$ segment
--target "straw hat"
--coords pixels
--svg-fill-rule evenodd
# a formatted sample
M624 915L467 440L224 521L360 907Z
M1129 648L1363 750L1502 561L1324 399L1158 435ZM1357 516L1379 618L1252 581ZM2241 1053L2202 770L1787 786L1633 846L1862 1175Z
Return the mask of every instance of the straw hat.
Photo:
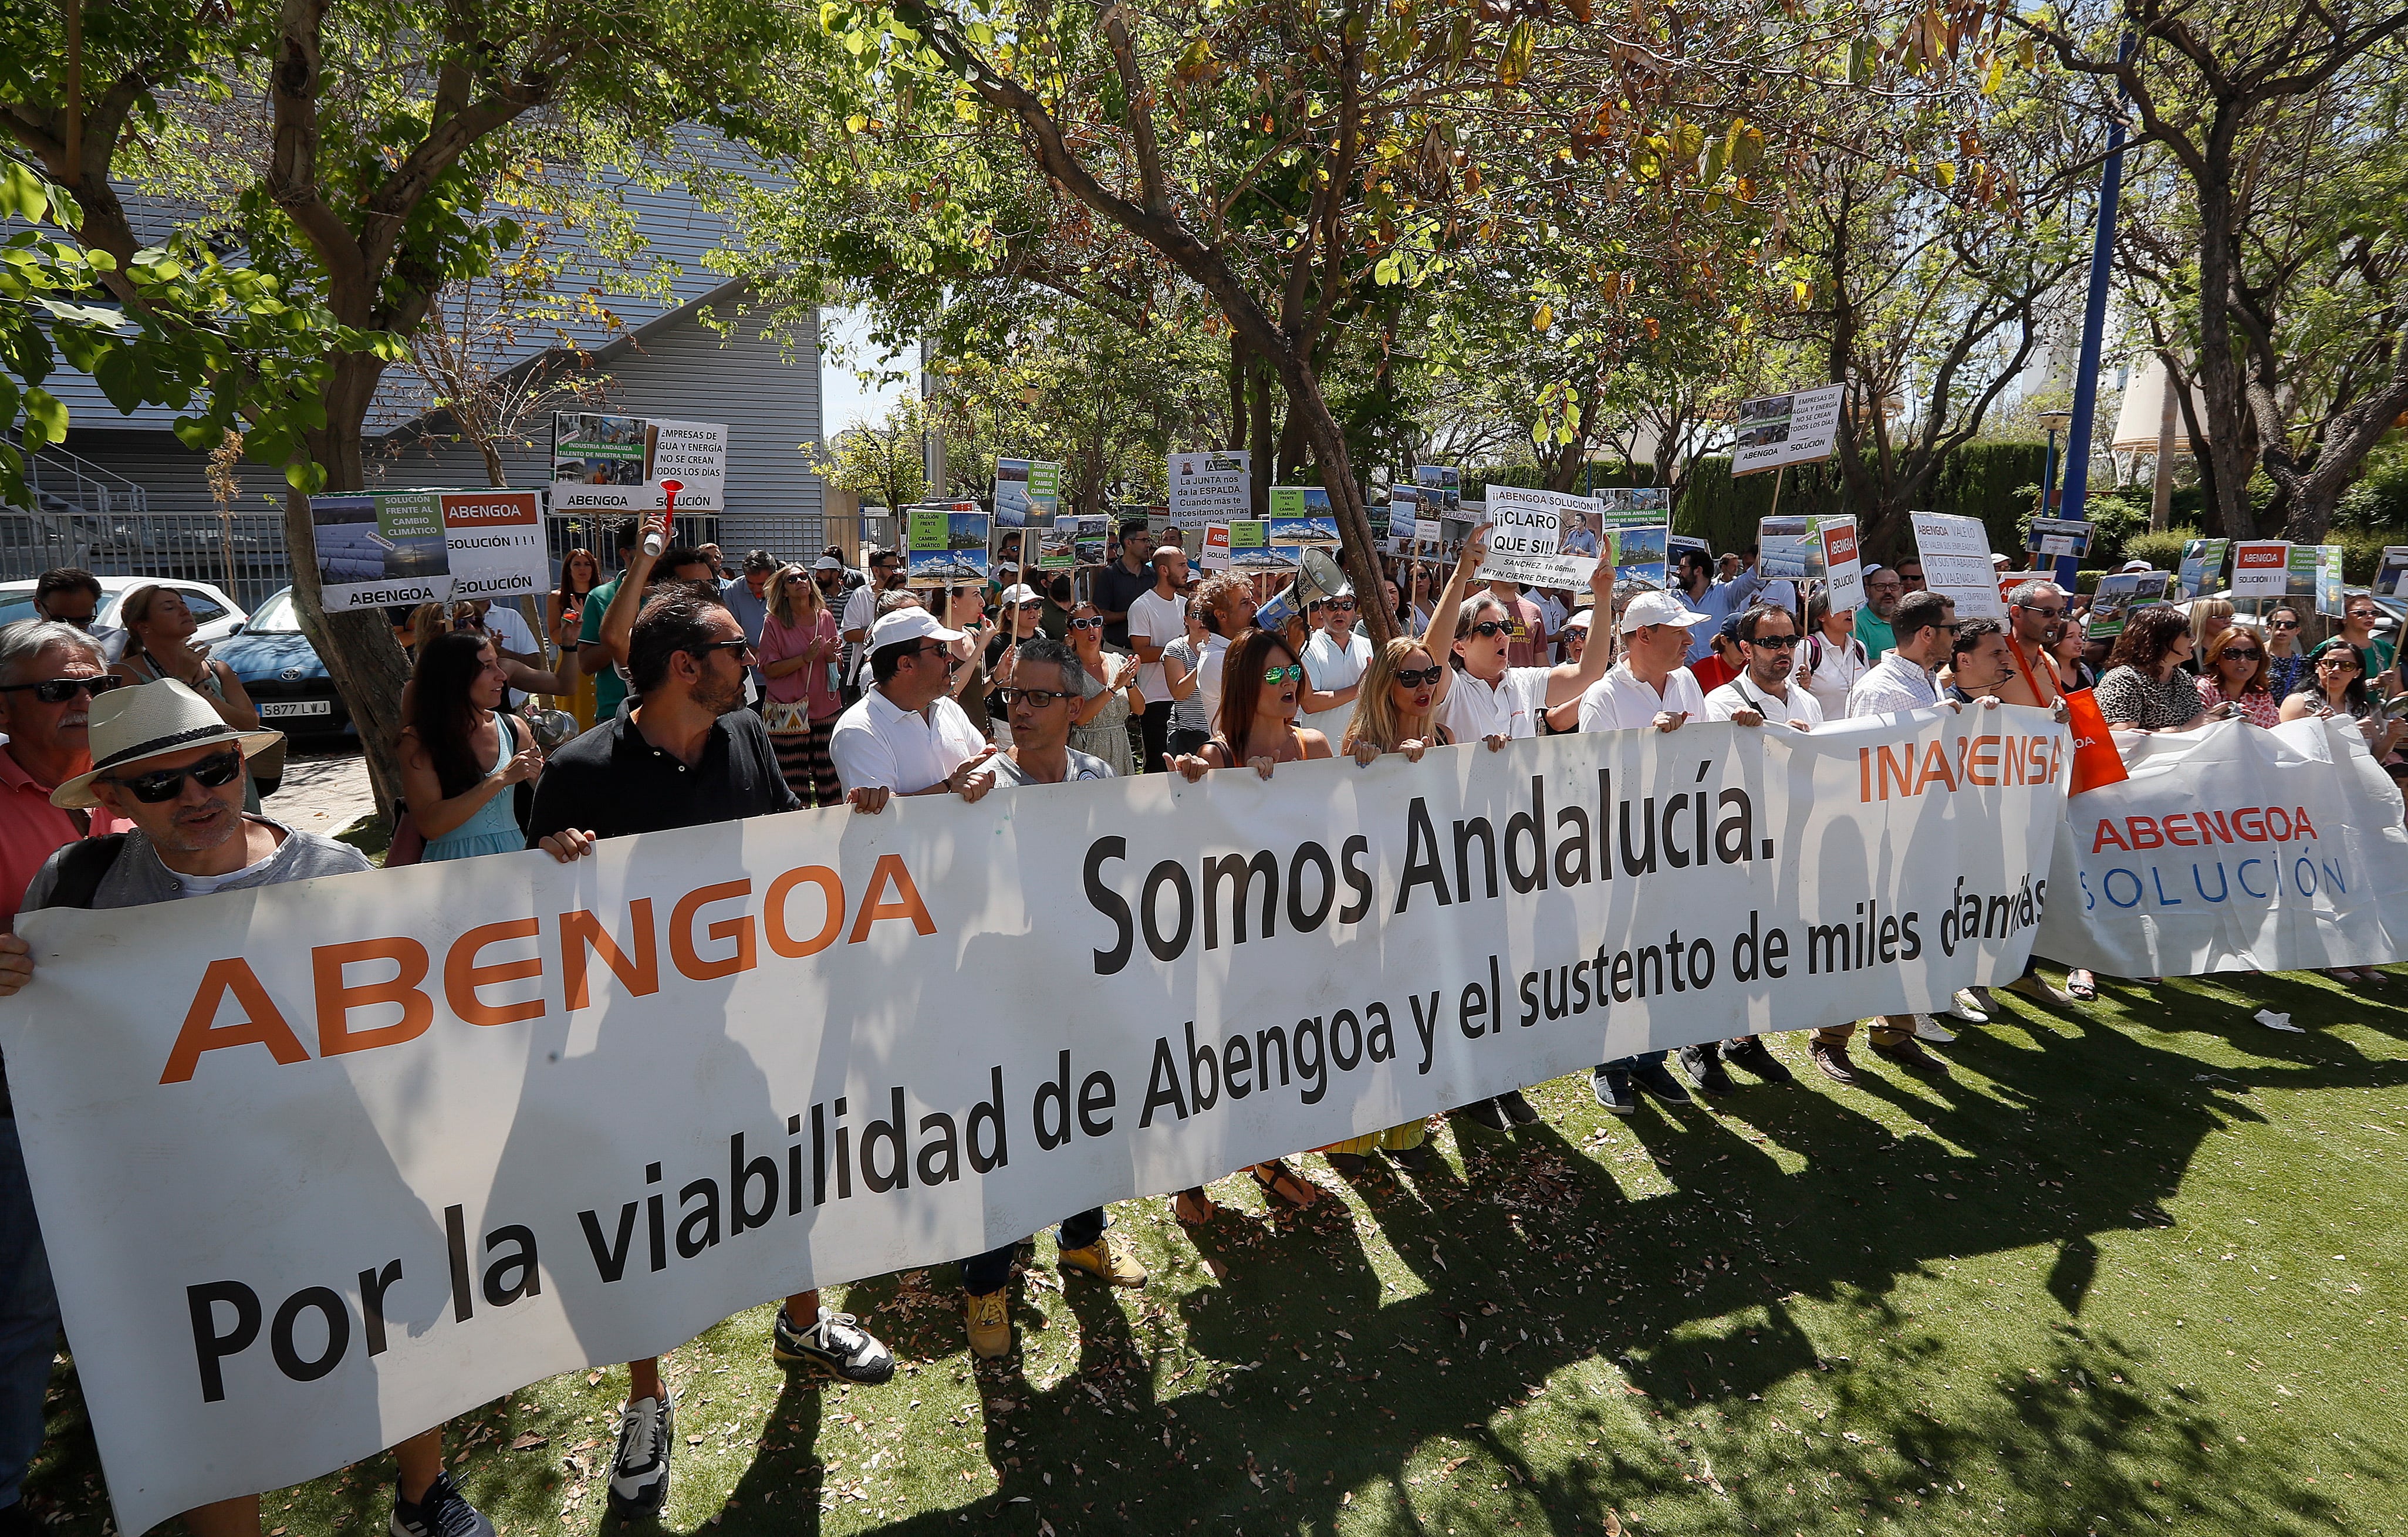
M59 785L50 795L50 803L64 809L88 809L99 804L91 790L92 782L106 774L115 774L144 760L223 742L236 743L247 757L283 742L283 733L269 728L244 732L226 725L209 701L178 680L163 679L146 683L118 688L94 697L91 701L89 731L93 768Z

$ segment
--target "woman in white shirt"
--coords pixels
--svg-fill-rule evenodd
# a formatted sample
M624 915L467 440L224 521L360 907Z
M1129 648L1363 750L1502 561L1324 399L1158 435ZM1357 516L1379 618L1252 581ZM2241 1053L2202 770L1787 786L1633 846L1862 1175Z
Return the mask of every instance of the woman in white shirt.
M1854 636L1853 610L1831 611L1828 592L1822 592L1810 599L1808 635L1798 650L1797 676L1820 706L1827 722L1846 719L1849 692L1872 664L1865 645Z

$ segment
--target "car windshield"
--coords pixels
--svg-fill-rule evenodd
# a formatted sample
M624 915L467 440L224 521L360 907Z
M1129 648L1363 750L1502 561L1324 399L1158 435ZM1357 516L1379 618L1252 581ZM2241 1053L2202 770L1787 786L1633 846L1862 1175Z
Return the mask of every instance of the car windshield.
M32 591L28 589L18 592L0 594L0 625L36 617Z
M280 632L297 633L301 630L290 588L278 592L250 615L245 627L247 633Z

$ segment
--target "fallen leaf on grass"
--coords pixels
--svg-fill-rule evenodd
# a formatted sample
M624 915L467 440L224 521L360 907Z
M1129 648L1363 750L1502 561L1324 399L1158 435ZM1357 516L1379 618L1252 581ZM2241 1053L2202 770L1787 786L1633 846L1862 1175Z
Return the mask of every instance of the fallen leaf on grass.
M515 1451L523 1451L547 1445L549 1437L540 1431L530 1430L522 1433L510 1443L509 1449Z

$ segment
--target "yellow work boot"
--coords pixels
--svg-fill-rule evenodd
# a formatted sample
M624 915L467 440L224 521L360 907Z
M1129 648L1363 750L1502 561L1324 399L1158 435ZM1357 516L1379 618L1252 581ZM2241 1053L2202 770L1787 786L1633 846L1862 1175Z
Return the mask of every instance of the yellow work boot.
M1107 1232L1087 1247L1058 1249L1058 1259L1062 1268L1082 1270L1096 1275L1116 1286L1134 1287L1143 1286L1149 1275L1140 1263Z
M1006 1290L1000 1288L992 1292L968 1296L966 1310L966 1327L970 1346L975 1357L990 1359L1000 1357L1010 1353L1012 1342Z

